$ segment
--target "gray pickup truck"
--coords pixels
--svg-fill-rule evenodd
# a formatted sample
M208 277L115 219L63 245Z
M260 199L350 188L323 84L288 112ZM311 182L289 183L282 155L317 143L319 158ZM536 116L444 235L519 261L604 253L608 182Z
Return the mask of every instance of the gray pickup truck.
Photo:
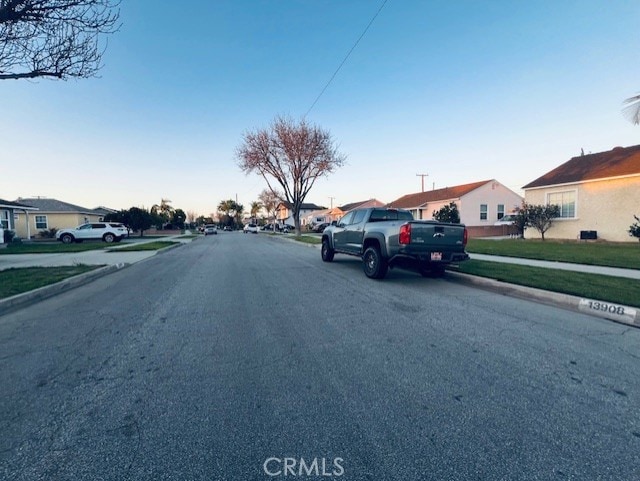
M467 240L467 231L464 225L425 220L415 220L409 211L397 209L377 208L351 210L337 223L328 227L323 231L321 253L322 261L331 262L337 253L359 256L363 261L365 274L370 278L379 279L384 278L389 268L398 267L418 270L423 276L432 275L441 276L447 264L466 260L470 258L465 251Z

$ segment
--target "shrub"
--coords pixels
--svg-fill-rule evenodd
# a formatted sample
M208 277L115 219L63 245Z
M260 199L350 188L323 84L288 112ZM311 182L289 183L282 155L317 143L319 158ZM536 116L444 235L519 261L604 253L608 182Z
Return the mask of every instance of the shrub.
M54 227L52 228L40 231L39 234L42 238L46 238L51 239L55 238L58 230L58 229Z
M12 230L4 230L4 242L8 244L10 244L15 236L15 232Z
M630 226L628 231L630 236L636 237L640 242L640 219L638 216L634 215L636 222Z

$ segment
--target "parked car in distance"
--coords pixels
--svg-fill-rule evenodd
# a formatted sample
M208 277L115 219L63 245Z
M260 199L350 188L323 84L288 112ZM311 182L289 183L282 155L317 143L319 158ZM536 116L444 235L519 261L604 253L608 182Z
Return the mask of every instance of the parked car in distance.
M227 225L226 225L223 227L223 231L232 231L232 230L231 226Z
M128 231L124 224L112 222L96 222L83 224L75 228L58 230L56 234L56 239L66 244L77 242L81 242L85 240L102 240L108 243L119 242L128 235Z
M204 235L217 235L217 226L213 224L206 224L204 228Z
M318 224L313 227L313 231L316 232L320 233L324 231L324 229L330 225L329 223L325 222L324 223Z
M258 228L257 224L251 223L245 225L243 231L245 234L248 233L252 233L257 234L258 232Z
M494 225L514 225L514 224L516 220L516 214L508 214L506 215L505 215L499 220L494 223Z

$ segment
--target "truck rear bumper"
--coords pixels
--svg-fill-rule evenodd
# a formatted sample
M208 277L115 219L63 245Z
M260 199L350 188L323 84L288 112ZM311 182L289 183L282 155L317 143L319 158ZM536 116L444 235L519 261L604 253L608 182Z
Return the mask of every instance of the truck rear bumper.
M399 266L400 267L413 264L415 266L433 264L444 265L457 262L461 262L470 259L469 255L465 252L459 253L443 252L440 260L433 260L430 251L425 253L417 254L407 254L399 253L389 259L389 267Z

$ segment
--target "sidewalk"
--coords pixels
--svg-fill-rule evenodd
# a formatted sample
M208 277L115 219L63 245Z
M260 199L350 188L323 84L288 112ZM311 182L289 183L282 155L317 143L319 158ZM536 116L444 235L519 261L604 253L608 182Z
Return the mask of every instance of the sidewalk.
M142 251L118 252L118 250L128 246L157 241L170 241L184 243L190 242L194 239L181 239L177 236L169 236L165 238L141 239L132 239L124 244L110 245L108 250L99 249L81 252L67 253L25 254L12 254L0 255L0 270L12 268L68 266L81 264L88 265L105 265L109 266L135 263L155 255L159 251Z
M572 271L621 277L640 280L640 270L579 264L561 262L536 260L530 259L509 257L505 256L488 255L469 253L471 259L486 261L498 262L531 266Z

